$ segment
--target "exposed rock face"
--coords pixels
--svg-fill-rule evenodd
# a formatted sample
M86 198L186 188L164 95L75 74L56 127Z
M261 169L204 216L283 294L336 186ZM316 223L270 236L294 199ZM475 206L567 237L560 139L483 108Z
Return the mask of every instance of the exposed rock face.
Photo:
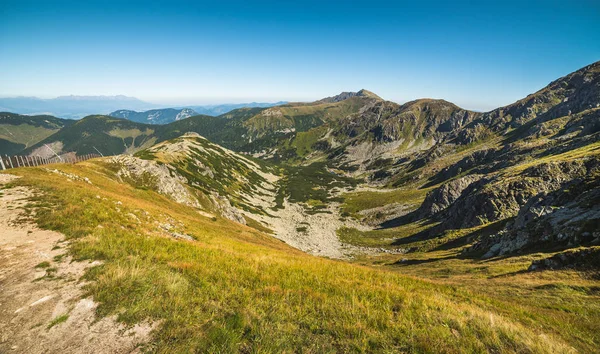
M600 247L593 247L572 251L568 251L554 255L554 256L540 260L533 261L528 269L529 271L540 270L578 269L583 270L600 270Z
M200 207L198 200L191 194L185 185L188 180L178 174L173 170L169 169L167 165L161 165L154 161L145 160L135 157L127 155L120 155L109 158L109 162L117 165L119 168L116 175L124 180L134 185L156 190L157 192L170 198L179 203L195 207Z
M364 107L357 113L349 116L340 121L340 125L335 134L339 137L354 137L367 132L371 133L372 141L381 142L389 142L403 139L407 140L431 139L435 141L440 141L446 136L469 123L479 116L479 113L465 110L449 102L443 100L421 99L400 105L386 101L374 101Z
M473 183L481 179L483 175L470 175L451 181L428 193L426 197L418 211L421 217L430 217L439 212L446 209L457 200L465 189Z
M569 162L543 163L526 169L518 175L510 177L499 176L485 177L474 183L469 184L462 192L460 197L455 199L455 202L444 211L444 227L449 228L468 228L511 217L516 216L520 209L534 196L544 192L550 192L558 189L565 183L573 179L583 177L595 163L589 161L577 160Z
M226 198L217 194L219 193L211 193L211 198L214 204L222 216L228 219L246 225L246 220L243 215L241 211L231 205L231 202Z
M571 164L570 172L576 174L572 180L568 180L568 167L564 164L557 163L545 165L535 169L535 173L542 173L542 180L538 183L544 187L543 177L548 181L549 176L554 176L554 182L566 181L562 186L550 192L542 192L529 199L526 203L522 205L513 221L507 224L506 228L497 234L479 241L469 250L482 250L486 251L484 258L507 254L520 251L532 246L539 247L563 248L581 245L600 244L600 181L598 180L599 166L598 160L592 159L584 162ZM565 169L559 172L554 169L562 165Z

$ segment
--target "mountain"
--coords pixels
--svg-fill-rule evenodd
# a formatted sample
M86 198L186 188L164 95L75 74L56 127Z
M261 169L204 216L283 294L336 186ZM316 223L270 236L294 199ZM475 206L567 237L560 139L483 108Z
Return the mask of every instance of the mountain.
M193 116L198 114L197 112L188 108L179 109L167 108L165 109L156 109L143 112L139 112L128 110L120 110L110 113L109 116L126 119L136 122L151 124L166 124Z
M155 126L107 116L89 116L74 122L54 134L27 148L23 153L48 157L49 152L45 145L49 146L58 154L69 152L80 154L100 153L104 155L112 155L124 153L132 153L144 147L149 147L157 142Z
M355 227L349 227L355 246L362 246L366 235L382 235L382 246L395 250L439 238L451 230L479 228L492 224L504 227L491 235L469 238L469 247L460 251L488 257L500 254L524 252L526 248L541 243L532 235L524 239L523 222L517 227L512 224L514 218L523 218L534 199L542 195L552 195L562 189L575 190L570 183L588 186L575 194L552 203L591 214L584 223L571 225L569 236L563 227L554 227L547 247L562 247L597 242L597 236L581 237L590 227L588 221L596 219L595 208L586 208L574 202L594 196L597 146L599 137L600 63L595 63L551 83L545 88L513 104L483 113L466 110L444 100L422 99L399 105L382 99L368 91L349 92L310 103L292 103L266 108L241 108L216 117L198 115L163 125L147 125L101 116L90 116L53 134L24 152L31 153L47 144L63 152L92 153L97 149L106 155L144 151L154 144L177 138L190 131L199 134L211 142L236 152L262 159L283 168L289 176L327 180L334 174L338 180L330 182L347 191L360 183L389 190L388 198L405 193L412 195L408 203L387 198L377 199L381 192L358 192L345 197L328 185L321 186L321 195L293 184L286 187L296 201L326 206L338 198L356 198L366 203L364 207L341 205L355 222L382 228L365 234ZM394 239L384 235L407 227L421 231ZM262 224L273 223L260 216ZM424 223L430 226L424 228L415 227ZM539 223L546 219L533 218ZM234 198L231 203L242 203ZM556 242L559 233L562 241Z
M553 82L543 89L513 104L485 113L470 112L443 101L420 100L400 106L380 104L349 118L342 131L331 134L340 147L328 150L329 166L352 176L363 178L373 184L394 188L387 194L368 192L350 194L352 202L345 208L355 218L381 228L367 233L351 230L343 231L357 246L369 240L371 245L380 245L407 250L421 249L446 244L464 257L478 257L513 256L542 251L560 252L575 247L592 247L600 242L600 235L596 230L600 218L598 185L600 130L600 63L595 63ZM458 239L450 237L457 230L470 231L468 235ZM411 196L405 202L401 196Z
M333 103L317 103L311 104L301 103L289 104L268 108L240 108L216 117L201 115L197 115L162 125L149 125L107 116L96 115L85 117L75 124L27 149L25 153L30 153L44 144L62 144L61 151L73 151L79 154L93 153L95 147L106 155L117 154L125 152L133 153L147 146L147 138L156 143L177 137L187 132L195 132L222 146L244 153L253 153L276 147L297 132L301 134L328 121L340 119L350 113L356 112L372 98L355 97L350 99ZM178 110L157 110L143 113L141 117L153 114L174 113ZM113 114L135 118L140 116L127 111L119 111Z
M381 98L372 92L362 89L356 92L343 92L335 96L328 97L315 102L318 103L333 103L338 102L354 97L364 97L373 98L381 100Z
M95 315L145 330L150 351L165 352L596 352L600 344L598 277L600 270L600 61L576 71L521 100L489 112L472 112L445 100L421 99L401 104L386 101L367 91L347 92L311 103L289 103L273 107L240 108L218 116L196 115L164 125L140 123L98 114L57 128L49 117L44 124L60 129L22 152L41 154L47 145L60 152L94 153L96 148L108 156L78 163L10 170L21 178L0 176L0 182L10 179L0 194L0 212L7 213L15 208L3 208L9 201L28 199L19 204L35 222L19 244L2 252L23 250L39 228L62 232L42 250L19 253L21 272L9 271L8 294L0 299L22 326L41 334L73 327L83 305L56 317L73 300L49 304L44 320L18 314L47 295L47 283L56 291L72 282L68 270L83 269L89 260L84 292ZM17 306L11 292L14 284L43 287L37 295ZM1 224L23 233L28 219L19 219L19 225ZM51 254L35 268L37 255ZM38 273L22 280L25 270Z
M32 146L63 128L72 125L72 121L45 115L32 116L28 116L5 112L0 112L0 154L6 154L11 155L16 154L27 148Z
M113 96L72 96L62 96L51 99L43 99L31 97L0 98L0 108L3 110L23 114L46 114L69 119L77 119L90 114L105 114L120 109L143 110L157 107L156 105L142 101L136 98L121 95Z

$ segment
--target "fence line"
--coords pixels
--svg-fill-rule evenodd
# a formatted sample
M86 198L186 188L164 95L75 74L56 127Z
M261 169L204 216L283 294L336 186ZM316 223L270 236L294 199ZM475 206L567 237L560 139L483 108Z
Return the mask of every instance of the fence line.
M5 170L13 168L28 167L35 167L48 164L57 163L75 163L87 160L93 158L102 157L98 154L93 154L77 155L69 153L58 157L57 156L50 158L39 156L23 156L17 155L11 156L7 155L3 156L0 155L0 170Z

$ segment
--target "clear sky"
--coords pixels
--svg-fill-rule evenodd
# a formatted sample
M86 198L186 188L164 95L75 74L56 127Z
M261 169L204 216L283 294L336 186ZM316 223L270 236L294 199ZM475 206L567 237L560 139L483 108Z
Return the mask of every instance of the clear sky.
M345 1L119 1L104 0L54 1L0 0L0 96L35 96L47 98L63 95L129 95L155 103L192 104L255 101L305 101L363 88L373 91L386 99L398 102L424 97L443 98L470 109L487 110L513 102L541 88L554 79L600 59L600 0L530 1L381 1L377 0Z

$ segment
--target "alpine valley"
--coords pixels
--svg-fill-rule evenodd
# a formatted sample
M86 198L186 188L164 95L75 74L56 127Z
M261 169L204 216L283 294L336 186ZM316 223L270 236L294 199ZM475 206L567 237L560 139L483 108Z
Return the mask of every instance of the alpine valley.
M30 248L0 247L0 289L0 320L0 352L9 352L13 343L1 338L17 338L19 348L32 348L63 337L67 343L92 342L99 322L133 333L129 341L115 340L115 351L181 352L250 353L400 352L585 353L600 351L600 61L558 79L513 104L487 112L470 111L440 99L420 99L402 104L386 101L371 91L345 92L313 102L285 103L270 107L238 108L216 116L199 114L193 109L165 109L143 112L120 110L107 115L90 115L76 121L52 117L0 113L0 154L47 157L69 153L104 155L84 162L9 169L1 174L0 208L5 218L0 227L28 238L50 230L57 235L40 254L52 255L21 267L13 259ZM13 297L49 293L37 316L27 316ZM93 312L88 323L83 318L80 299L89 299Z

